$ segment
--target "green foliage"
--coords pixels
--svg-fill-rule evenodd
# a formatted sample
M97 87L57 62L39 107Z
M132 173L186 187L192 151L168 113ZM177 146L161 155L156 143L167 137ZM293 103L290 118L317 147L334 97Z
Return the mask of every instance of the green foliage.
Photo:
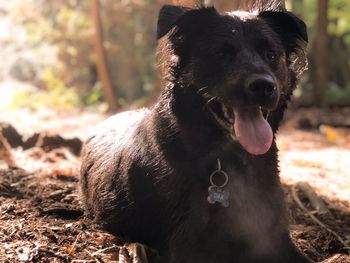
M124 101L129 102L141 97L148 91L153 89L155 85L156 57L155 59L156 41L156 26L159 4L156 0L143 1L129 0L126 5L123 1L105 0L102 9L103 24L106 43L105 47L108 55L108 60L113 86L118 87L118 97L122 97Z
M328 68L330 81L329 82L328 89L324 94L324 101L328 104L337 104L337 100L341 104L345 103L349 104L348 87L350 84L350 51L349 47L350 43L350 2L346 0L329 0L328 12L329 22L328 28L329 34L329 66ZM308 46L311 55L315 45L314 41L316 32L316 28L318 8L318 1L310 0L294 0L292 5L294 11L302 17L308 26L309 38L310 41ZM311 77L307 77L308 81L303 84L304 88L301 97L309 97L313 89L318 89L314 85L313 81ZM319 66L311 63L307 75L312 75L313 70ZM312 58L309 54L310 62L312 62Z
M329 14L330 22L329 27L330 33L340 36L347 32L350 32L350 3L349 1L341 0L331 0L330 3L329 10Z
M36 93L25 91L18 91L13 98L13 103L8 106L8 108L26 108L34 110L40 109L44 107L52 107L60 109L71 109L79 105L80 105L80 100L76 93L72 90L64 90L52 89L54 90L35 92Z
M350 2L346 0L329 0L329 6L328 13L330 22L329 25L329 32L332 34L341 35L345 33L350 31ZM293 11L302 16L304 20L308 26L309 33L311 33L311 40L314 33L317 15L318 9L317 1L313 0L294 0L292 4Z
M326 104L329 105L344 105L348 106L350 101L350 83L349 83L344 87L340 87L335 83L331 83L325 97L326 99Z
M16 94L16 104L23 104L26 99L35 104L45 104L50 103L60 105L64 107L80 104L89 105L103 101L103 94L101 84L98 80L96 69L96 60L93 42L94 30L91 18L91 0L72 0L50 1L25 0L17 2L12 12L17 21L26 28L28 46L36 55L38 67L36 78L31 81L43 91L36 94ZM163 1L157 0L131 0L125 1L101 0L101 13L104 37L104 46L107 54L108 66L112 84L116 91L118 101L122 104L129 103L138 99L157 87L156 75L156 60L155 51L157 43L155 38L157 13ZM329 31L331 35L331 40L330 50L331 56L336 58L331 61L330 68L332 72L329 90L325 96L333 101L341 101L348 96L348 91L350 84L350 72L347 71L350 66L350 2L346 0L329 0ZM287 6L292 7L294 12L301 16L307 22L310 38L309 50L314 46L315 26L318 8L315 0L287 0ZM306 75L301 95L309 96L313 88L311 77Z
M83 96L82 97L82 101L84 105L92 105L97 103L103 101L104 97L102 86L101 82L97 82L91 91Z
M96 77L91 70L94 66L95 62L91 52L93 49L92 40L91 21L88 0L78 1L73 0L49 1L44 2L32 0L25 0L17 5L15 10L21 18L20 22L26 30L28 44L31 48L31 52L35 53L38 59L38 63L41 67L37 79L33 79L33 84L45 90L52 101L60 105L75 105L80 102L83 95L90 93L90 90L95 83ZM45 101L45 98L38 97L35 101ZM44 54L44 50L49 52Z
M44 91L38 91L34 92L26 91L20 91L16 93L13 99L13 104L9 107L17 108L24 107L34 109L38 109L44 106L56 107L57 108L67 109L75 107L80 104L80 99L78 95L75 91L71 89L66 86L62 79L56 77L53 72L48 69L46 69L43 75L42 81L44 82L47 89Z
M94 35L94 28L91 17L91 1L87 0L38 1L34 0L24 0L17 5L15 10L27 32L27 40L32 49L36 53L41 67L38 78L32 83L50 93L57 89L57 94L62 94L64 90L70 93L74 91L82 104L90 104L103 100L101 85L97 82L96 61L93 39ZM155 76L156 22L159 2L155 0L135 0L125 1L101 0L101 13L104 35L104 45L106 50L112 85L116 90L117 99L124 103L134 100L154 89L155 83ZM48 45L52 48L50 54L42 54Z

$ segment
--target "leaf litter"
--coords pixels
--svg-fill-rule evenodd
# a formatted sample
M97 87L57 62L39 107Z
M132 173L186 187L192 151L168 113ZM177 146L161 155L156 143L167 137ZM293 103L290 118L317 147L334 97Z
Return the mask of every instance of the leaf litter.
M105 232L84 216L77 188L79 166L80 162L78 152L67 144L72 139L66 139L67 129L62 126L63 134L56 128L55 132L65 135L58 140L48 140L46 145L36 143L27 148L22 145L12 146L7 142L7 138L0 140L0 262L119 262L146 262L139 257L128 257L137 246L128 244L126 240L111 235ZM299 112L285 124L278 135L278 144L280 151L281 178L289 207L291 236L301 250L316 262L331 263L350 263L350 176L348 162L350 158L350 142L347 138L349 129L345 126L337 135L337 127L316 125L310 129L295 129L301 121L296 116L305 118L305 112ZM70 128L78 135L77 129L83 129L90 124L88 116L86 123L76 122L79 127L72 127L73 120L69 121ZM147 249L148 261L153 262L154 251ZM39 136L57 138L57 135L47 135L47 131L39 132ZM323 204L324 208L319 208L317 204ZM313 116L308 110L306 116ZM80 118L73 114L71 118ZM25 143L24 135L21 143ZM94 115L94 120L100 119ZM25 137L30 138L30 134Z

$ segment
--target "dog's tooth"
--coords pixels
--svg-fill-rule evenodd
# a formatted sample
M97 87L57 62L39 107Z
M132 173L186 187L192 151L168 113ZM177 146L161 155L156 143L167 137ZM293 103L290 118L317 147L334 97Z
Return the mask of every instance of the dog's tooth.
M230 113L230 108L226 107L227 106L222 105L222 108L224 115L229 122L232 123L233 123L233 119L231 114Z
M221 103L222 110L225 115L227 111L225 106L222 104Z
M224 112L224 114L227 110L224 104L221 104L222 110Z
M229 113L228 114L228 110L227 107L223 106L223 110L225 117L229 120L231 120L232 119Z

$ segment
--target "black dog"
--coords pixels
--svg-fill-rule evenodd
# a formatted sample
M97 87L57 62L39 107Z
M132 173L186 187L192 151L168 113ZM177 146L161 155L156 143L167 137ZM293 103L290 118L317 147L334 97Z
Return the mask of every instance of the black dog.
M249 13L240 11L221 15L213 8L188 9L174 6L166 6L161 9L158 24L158 36L161 40L159 53L165 86L157 102L152 108L118 114L107 120L85 144L82 157L81 183L86 211L107 230L116 235L129 237L131 241L143 243L160 251L163 262L240 263L305 263L310 261L298 251L290 239L283 195L279 179L277 149L274 136L295 86L298 74L302 71L303 52L307 41L306 25L289 11L268 9Z

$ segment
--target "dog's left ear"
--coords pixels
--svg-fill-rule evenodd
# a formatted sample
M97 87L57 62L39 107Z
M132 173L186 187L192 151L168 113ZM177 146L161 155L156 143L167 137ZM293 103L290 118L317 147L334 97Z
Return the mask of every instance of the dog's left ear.
M264 11L259 13L258 17L264 20L280 37L283 45L285 49L288 57L291 53L296 53L299 49L303 49L308 41L307 29L305 23L299 18L290 12L284 11Z
M159 14L157 26L157 38L159 39L164 36L175 26L178 19L188 11L192 9L189 8L169 5L166 5L161 8Z

